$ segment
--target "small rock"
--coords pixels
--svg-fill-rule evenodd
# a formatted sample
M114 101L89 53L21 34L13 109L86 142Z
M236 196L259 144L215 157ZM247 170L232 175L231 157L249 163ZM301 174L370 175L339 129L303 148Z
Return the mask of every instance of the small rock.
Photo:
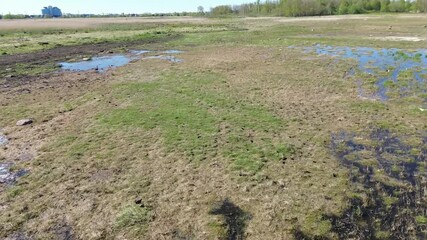
M91 59L91 57L86 57L81 60L85 61L90 61Z
M136 203L134 204L142 204L142 198L141 197L137 197L134 202Z
M278 182L279 186L283 188L283 186L284 188L286 184L285 183L283 179L280 179Z
M17 121L16 125L18 126L22 126L32 124L33 122L33 120L31 119L22 119L18 121Z

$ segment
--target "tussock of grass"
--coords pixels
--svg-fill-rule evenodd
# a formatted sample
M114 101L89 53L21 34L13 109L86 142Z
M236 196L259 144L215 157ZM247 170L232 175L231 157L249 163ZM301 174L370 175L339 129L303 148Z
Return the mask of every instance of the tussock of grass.
M121 210L117 217L115 222L116 230L121 231L127 231L127 235L134 236L140 236L144 234L149 223L153 218L153 214L150 209L144 207L136 206L127 206Z

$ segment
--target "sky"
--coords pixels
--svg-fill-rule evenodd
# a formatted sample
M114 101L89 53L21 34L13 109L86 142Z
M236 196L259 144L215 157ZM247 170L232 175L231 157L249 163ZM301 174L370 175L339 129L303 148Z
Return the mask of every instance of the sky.
M220 5L232 5L252 2L256 0L121 0L123 1L115 0L0 0L0 14L5 14L9 13L16 14L26 14L30 15L37 14L41 14L41 9L45 6L53 5L60 8L63 13L81 13L79 14L88 13L98 14L109 13L157 13L180 12L186 11L191 12L196 12L198 6L203 6L206 12L212 7Z

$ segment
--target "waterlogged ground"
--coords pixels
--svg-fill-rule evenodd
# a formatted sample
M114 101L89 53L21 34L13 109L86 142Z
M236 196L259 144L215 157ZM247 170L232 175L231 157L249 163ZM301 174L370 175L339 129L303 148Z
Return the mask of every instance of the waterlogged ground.
M421 224L425 219L427 208L426 188L427 184L427 134L422 135L400 136L385 129L374 129L363 136L358 136L353 133L341 132L332 135L332 148L334 153L344 166L349 168L351 181L353 186L353 195L348 208L342 216L331 216L333 228L341 238L346 239L356 237L360 237L364 239L385 238L392 239L414 239L424 237L427 229L425 225Z
M395 95L402 97L408 96L421 95L425 96L427 92L427 49L421 49L409 52L405 50L392 48L388 49L384 48L380 49L365 47L349 47L333 46L315 45L317 46L304 48L306 52L314 52L320 55L326 55L346 59L351 59L357 62L356 67L350 69L347 76L352 76L357 78L359 82L359 94L363 97L376 98L384 101ZM374 90L368 89L364 89L362 82L371 80L374 84ZM368 92L374 92L371 94Z
M115 25L108 20L85 20L71 29L21 29L26 24L13 22L19 29L0 30L4 41L0 45L0 81L0 238L11 239L366 239L427 239L426 194L427 114L426 109L426 59L425 44L427 15L361 15L344 17L213 19L119 19ZM35 120L32 124L16 127L16 121L28 118ZM75 70L59 72L58 62Z

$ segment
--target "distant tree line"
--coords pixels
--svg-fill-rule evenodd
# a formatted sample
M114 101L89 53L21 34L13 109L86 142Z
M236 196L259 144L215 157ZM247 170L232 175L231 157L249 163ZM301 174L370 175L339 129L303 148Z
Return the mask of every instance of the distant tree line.
M209 15L216 17L237 15L240 16L285 16L289 17L306 16L332 15L345 14L358 14L365 13L388 12L427 12L427 0L267 0L263 1L257 0L256 2L245 4L230 6L232 5L223 5L212 8Z
M100 18L123 17L162 17L185 16L203 16L207 13L203 12L176 12L172 13L153 13L135 14L137 13L129 14L122 13L120 14L76 14L66 13L61 16L61 18ZM34 15L12 14L6 14L4 15L0 15L0 19L15 19L36 18L43 18L43 15Z
M131 14L63 14L62 18L91 18L114 17L156 17L179 16L210 16L215 17L238 16L285 16L289 17L308 16L333 15L369 13L388 12L420 12L427 13L427 0L263 0L265 1L257 0L255 2L233 6L229 5L222 5L212 8L206 12L202 6L198 7L196 12L155 13ZM0 19L13 19L36 18L42 18L42 15L34 15L10 14L0 15Z
M18 14L12 14L8 13L10 14L0 15L0 19L22 19L29 18L29 16L28 15Z

